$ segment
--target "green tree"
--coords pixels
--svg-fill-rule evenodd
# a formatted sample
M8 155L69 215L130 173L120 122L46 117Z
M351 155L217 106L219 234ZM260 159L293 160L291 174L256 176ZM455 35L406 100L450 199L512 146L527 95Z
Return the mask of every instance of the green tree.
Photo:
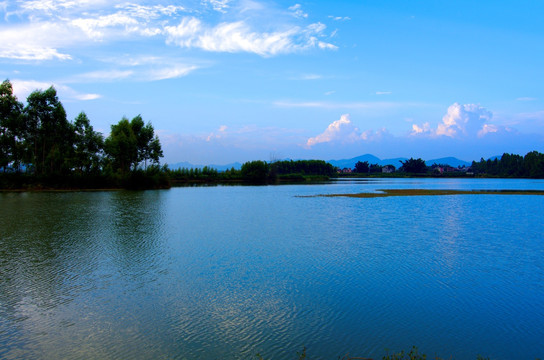
M73 165L78 171L87 173L92 172L96 172L100 170L101 163L104 145L104 140L101 133L94 131L93 127L90 125L90 121L85 113L81 112L75 119L73 124L74 132L74 152Z
M255 183L266 183L268 179L269 169L269 164L263 161L251 161L243 164L241 168L241 175L244 181Z
M371 164L369 167L369 172L372 173L381 173L383 167L380 165L376 163L377 164Z
M424 173L427 171L427 167L425 163L425 161L420 158L417 159L411 158L409 160L403 161L401 160L402 165L400 169L399 170L410 173Z
M147 168L147 162L149 161L155 165L159 164L159 160L163 155L163 154L159 139L154 133L154 129L151 123L144 124L143 118L139 115L132 119L131 126L137 140L138 152L138 163L144 163L144 168Z
M540 153L536 151L533 151L526 154L523 162L524 176L535 178L544 178L544 154Z
M105 141L105 150L115 169L119 170L123 173L137 169L139 164L143 162L146 169L148 161L157 166L163 154L159 138L154 133L153 126L149 122L146 126L140 114L130 121L125 117L117 124L112 126L110 135Z
M363 161L365 162L358 161L355 165L355 172L360 173L368 173L370 169L368 161Z
M27 99L27 105L24 110L25 122L25 134L30 155L27 159L34 167L35 174L47 174L60 173L69 170L69 164L67 160L72 149L73 135L73 130L70 123L67 121L65 109L57 97L57 93L53 86L44 91L38 90L31 93Z
M132 129L131 124L127 118L123 117L118 124L111 125L111 133L105 141L104 146L105 151L115 170L118 170L122 173L128 173L138 161L138 148L137 139Z
M22 136L22 115L23 105L17 99L13 92L12 84L9 80L5 80L0 86L0 167L5 171L7 166L10 165L18 170L22 156L23 141Z

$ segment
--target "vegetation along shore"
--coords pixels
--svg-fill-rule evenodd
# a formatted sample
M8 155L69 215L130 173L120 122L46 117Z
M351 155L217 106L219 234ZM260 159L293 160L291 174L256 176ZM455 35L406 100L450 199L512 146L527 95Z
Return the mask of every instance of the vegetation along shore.
M57 189L70 190L93 189L145 189L168 188L174 185L247 183L252 184L301 183L312 181L326 181L333 177L487 177L544 178L544 154L533 150L524 156L504 153L500 158L476 161L470 166L454 168L446 164L425 165L425 160L412 158L398 163L384 166L359 161L350 168L339 169L322 160L288 160L268 162L257 160L244 163L240 169L232 169L220 172L210 167L191 169L184 168L172 169L159 163L164 154L160 142L151 123L145 123L140 114L130 120L124 116L117 124L112 124L110 134L106 137L94 130L87 115L82 111L72 122L68 121L65 110L53 86L46 90L36 90L29 95L26 107L14 96L11 81L5 80L0 86L0 190L48 190Z

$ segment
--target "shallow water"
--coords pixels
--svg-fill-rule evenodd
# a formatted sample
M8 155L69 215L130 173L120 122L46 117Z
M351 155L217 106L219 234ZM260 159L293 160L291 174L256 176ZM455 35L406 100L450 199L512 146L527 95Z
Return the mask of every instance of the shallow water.
M361 199L350 198L296 197L302 195L364 192L390 188L467 189L544 189L544 181L483 179L380 179L371 181L345 180L330 184L247 187L186 187L162 191L73 193L0 193L0 358L107 358L250 359L259 353L267 359L294 359L305 345L311 359L334 359L346 355L380 358L386 351L409 350L413 344L428 355L475 360L477 353L493 359L533 359L544 356L544 235L544 196L466 195Z

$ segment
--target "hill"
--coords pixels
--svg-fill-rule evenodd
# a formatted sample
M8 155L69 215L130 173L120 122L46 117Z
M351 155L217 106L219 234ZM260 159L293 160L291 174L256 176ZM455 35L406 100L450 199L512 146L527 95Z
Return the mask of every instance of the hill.
M377 164L383 166L388 165L392 165L398 168L402 165L401 162L408 159L401 157L399 158L381 159L371 154L367 154L348 159L334 160L327 161L338 168L353 168L358 161L365 162L363 161L368 161L369 164ZM426 165L429 166L435 164L433 163L448 165L453 167L464 166L470 166L472 163L465 161L461 160L454 157L445 157L436 159L426 160Z

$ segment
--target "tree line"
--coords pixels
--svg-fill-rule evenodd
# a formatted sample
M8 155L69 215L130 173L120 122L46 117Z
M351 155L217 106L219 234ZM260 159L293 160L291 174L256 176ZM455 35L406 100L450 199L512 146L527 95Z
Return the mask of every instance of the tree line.
M535 151L531 151L524 156L505 153L499 158L484 160L482 157L479 162L473 161L471 166L473 174L501 177L526 178L544 178L544 154Z
M291 160L268 162L258 160L245 162L239 170L233 168L219 173L216 169L205 167L201 169L168 169L167 172L172 181L181 183L194 182L212 183L217 182L242 182L254 184L271 184L279 182L302 182L312 180L320 180L327 179L336 173L336 169L331 164L321 160L299 160L295 161Z
M111 126L111 132L106 139L101 133L94 130L87 115L82 111L71 123L67 118L66 112L53 86L45 90L35 90L27 98L26 107L21 103L13 93L13 86L9 80L5 80L0 86L0 169L3 173L26 174L26 181L56 182L70 180L77 186L77 179L94 179L102 185L117 185L132 181L145 179L147 175L159 176L160 170L160 158L164 156L159 139L150 123L145 124L140 114L131 120L124 116L118 123Z
M470 167L461 167L455 168L445 164L434 164L428 167L422 158L411 158L401 162L401 166L396 170L395 174L399 176L410 175L447 176L466 176L489 177L518 178L544 178L544 154L535 151L531 151L524 156L513 154L504 153L501 157L486 160L482 158L480 161L473 161ZM370 174L381 173L383 167L377 164L369 164L367 160L363 162L358 161L351 172L359 174Z

